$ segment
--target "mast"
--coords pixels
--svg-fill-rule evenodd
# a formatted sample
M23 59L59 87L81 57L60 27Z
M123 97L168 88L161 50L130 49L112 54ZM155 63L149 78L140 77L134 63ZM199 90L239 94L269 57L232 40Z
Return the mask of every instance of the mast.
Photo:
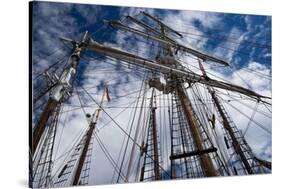
M152 122L152 132L153 140L154 160L154 166L155 180L160 180L159 160L158 149L157 131L156 118L156 111L155 113L157 106L156 108L156 101L154 91L156 89L153 89L152 95L152 102L153 104L153 100L155 105L151 104Z
M162 73L167 75L172 74L182 78L184 81L192 83L198 82L206 85L223 89L232 91L237 92L258 100L261 100L261 98L268 98L270 97L263 96L252 91L248 89L229 83L216 80L209 77L207 79L204 77L191 71L181 68L180 63L176 60L171 60L176 63L179 67L169 64L159 64L159 61L155 61L147 59L125 51L99 43L90 38L89 42L84 46L92 51L100 53L106 56L112 57L126 62L146 68L154 70L158 70ZM149 37L150 35L145 34L145 37ZM162 43L166 45L171 45L168 43ZM160 40L165 41L164 39L159 38ZM66 40L67 43L72 41ZM176 47L170 46L176 49ZM207 59L204 56L203 59ZM208 59L211 60L213 59Z
M198 57L202 58L204 60L208 60L213 61L226 66L228 66L230 65L226 62L217 58L198 51L178 43L170 38L166 36L166 38L164 41L161 36L150 35L144 32L127 26L116 20L113 20L108 22L109 25L118 27L126 31L128 31L149 39L153 40L165 45L168 45L176 49L181 50L184 52L186 52ZM161 27L166 28L166 25L162 24Z
M223 121L223 125L224 127L228 132L230 136L233 143L234 149L237 154L239 154L240 157L249 175L254 173L251 166L250 165L242 149L240 144L237 139L232 128L229 123L228 119L227 119L226 115L225 115L220 103L219 102L218 98L216 96L215 91L208 87L208 90L211 95L217 109Z
M39 119L39 120L33 132L33 137L31 150L32 152L32 154L34 154L37 148L39 142L45 129L47 122L53 111L54 111L58 104L58 102L50 98L49 99L45 108Z
M87 30L83 36L81 41L73 43L75 47L75 49L72 55L71 56L71 63L63 72L60 78L58 79L55 74L50 78L49 79L55 80L56 84L50 93L50 96L48 100L47 104L36 125L34 128L33 134L32 139L33 137L32 145L31 150L32 148L32 154L34 154L36 150L43 133L44 133L46 126L50 116L52 115L52 113L60 103L64 101L71 96L72 87L71 83L74 79L77 68L78 62L79 64L80 54L83 46L86 40L88 34Z
M203 170L206 176L210 177L212 176L216 176L216 171L212 162L208 154L209 153L213 152L213 150L208 151L204 148L203 144L204 144L201 134L199 130L199 126L195 116L195 111L194 111L189 98L187 94L185 93L183 88L182 85L182 81L176 77L172 78L176 84L175 89L174 89L177 96L183 109L185 117L188 122L196 148L198 151L193 154L199 156L199 160ZM174 55L172 50L170 46L168 45L163 47L163 48L167 50L165 54L164 53L164 58L169 56L174 60ZM175 31L163 24L162 22L155 18L160 25L161 27L161 31L164 41L165 39L165 31L166 27L169 31ZM184 157L188 154L187 153L183 153L183 157ZM175 158L175 156L171 156L171 158ZM154 18L151 15L150 18ZM175 64L178 62L174 61Z
M190 100L188 96L184 91L181 85L182 84L178 84L176 88L176 93L178 96L182 105L184 112L185 115L191 130L193 139L194 139L195 145L197 147L198 151L193 154L195 155L199 155L199 157L200 163L206 175L206 176L210 177L212 176L216 176L216 171L212 162L208 154L209 153L215 151L213 150L209 150L211 151L206 150L203 145L204 143L202 139L201 133L199 130L199 126L195 117L194 114L195 113L192 107Z
M91 121L90 125L89 126L89 130L87 131L85 144L82 151L81 155L79 159L77 169L75 173L74 179L72 185L79 185L79 181L83 166L84 162L85 161L88 150L88 149L92 136L94 130L96 125L96 122Z
M144 149L141 149L145 154L142 169L141 167L140 181L155 180L161 180L159 160L160 157L158 143L158 135L156 117L156 108L157 110L156 103L156 99L155 88L153 88L152 91L150 102L150 115L149 119L147 132L146 143ZM153 78L155 75L155 73L153 73Z
M79 185L79 182L82 170L86 157L89 147L92 137L94 131L100 114L102 103L103 105L104 98L106 94L108 97L108 91L107 86L106 86L103 93L101 101L100 106L92 116L90 121L89 128L86 135L85 145L84 146L81 154L79 159L76 171L74 175L74 179L72 185L75 186L75 185Z
M46 131L46 135L47 136L43 137L42 146L39 151L38 154L39 157L34 159L33 163L34 167L33 165L32 180L32 186L37 188L44 187L48 187L52 184L51 178L51 174L53 166L53 156L54 144L56 139L56 135L59 116L60 115L61 107L59 104L54 111L52 116L51 119L51 123L48 127Z
M229 135L232 142L232 144L234 151L240 158L248 174L254 174L255 170L253 166L253 163L257 164L259 162L254 156L251 150L243 136L239 136L241 135L235 125L231 125L230 122L229 118L227 114L219 100L216 94L215 90L208 86L207 85L207 89L211 96L216 108L219 113L219 114L222 119L223 123L223 127ZM198 59L199 67L203 75L203 77L208 78L208 77L200 59ZM265 167L269 168L267 163ZM244 146L244 150L242 149L242 145ZM253 162L250 164L249 160ZM240 137L243 140L239 140ZM247 157L245 153L249 153L247 155ZM236 167L235 170L234 172L236 172Z

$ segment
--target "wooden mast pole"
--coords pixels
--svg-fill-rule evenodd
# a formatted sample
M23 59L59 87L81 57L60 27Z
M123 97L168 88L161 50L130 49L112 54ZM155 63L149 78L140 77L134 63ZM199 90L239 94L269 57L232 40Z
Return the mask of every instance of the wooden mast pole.
M101 108L100 106L95 112L97 113L92 115L96 117L92 117L89 126L89 128L86 134L86 141L79 159L78 165L75 173L74 178L72 185L75 186L75 185L79 185L79 182L82 170L86 157L91 140L92 136L96 126L96 124L98 120L100 114ZM100 104L101 107L102 106L104 99L105 96L108 91L105 87Z
M203 151L205 150L203 144L204 143L200 132L198 123L195 118L194 113L190 100L188 96L184 91L181 85L182 84L178 84L176 88L176 93L178 97L180 100L184 113L190 127L192 135L195 145L199 151ZM210 177L215 176L216 176L216 171L210 158L207 152L199 155L199 160L202 168L206 176Z
M151 107L152 115L152 130L153 142L154 158L154 166L155 180L160 180L160 176L159 163L158 144L157 136L157 132L156 115L156 106L153 106L153 101L155 97L155 91L153 88L152 97L152 103ZM155 103L156 105L156 101L154 101Z
M91 139L93 132L95 128L96 122L91 122L89 126L89 130L87 132L86 141L84 146L83 149L81 156L80 156L78 165L74 178L72 185L79 185L80 176L82 171L83 165L86 158L87 153L88 149Z
M254 173L241 147L241 146L238 141L231 126L227 117L225 114L221 105L218 98L217 97L215 92L212 88L208 86L207 89L210 94L219 113L223 121L223 126L227 131L232 141L235 153L239 155L243 164L244 164L245 168L249 175ZM208 78L207 74L202 64L200 59L198 59L199 67L203 75L203 77Z
M253 171L248 161L247 162L247 158L243 152L239 143L233 131L232 127L231 127L227 118L222 109L221 104L220 104L218 99L216 95L214 90L211 90L208 86L208 90L211 95L212 98L219 113L223 121L223 126L228 132L230 136L233 143L234 151L240 156L241 160L243 163L248 173L249 174L253 174Z
M176 94L180 100L180 102L183 108L184 114L187 120L190 127L193 139L196 147L198 151L202 151L201 152L205 150L203 143L204 143L200 132L198 123L196 120L192 106L190 100L188 96L184 91L182 86L182 82L178 81L178 82L175 88ZM200 163L205 175L209 177L216 176L216 171L212 162L208 154L209 153L201 153L203 154L198 154ZM166 50L166 55L168 54L173 57L174 57L174 55L170 47L166 46L167 52ZM162 37L165 41L165 26L161 24L161 29Z
M32 155L34 155L45 129L50 116L57 106L62 100L65 94L62 89L65 87L60 83L58 83L57 86L58 88L60 84L61 86L61 91L57 91L60 93L58 98L50 96L48 100L47 104L43 111L43 112L40 117L39 120L34 128L34 130L32 136L32 145L31 147ZM86 31L83 36L81 42L75 44L76 47L73 54L71 56L71 63L70 67L63 71L67 74L68 74L72 75L73 71L76 72L77 66L79 62L81 50L82 50L81 46L85 43L87 36L88 31Z

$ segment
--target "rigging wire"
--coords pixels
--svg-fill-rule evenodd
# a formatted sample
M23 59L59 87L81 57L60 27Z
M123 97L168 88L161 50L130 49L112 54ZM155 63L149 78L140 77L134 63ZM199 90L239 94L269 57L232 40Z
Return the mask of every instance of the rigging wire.
M129 137L131 141L135 143L138 147L140 147L142 146L135 141L134 140L121 126L121 125L118 124L107 112L108 111L106 111L100 106L98 104L94 98L87 92L83 86L81 86L81 87L90 98L96 103L111 120L112 118L112 120L115 124L123 133ZM163 167L159 165L159 166L164 172L164 173L170 177L169 173L164 169L163 168ZM151 156L146 154L153 162L154 160Z
M63 133L63 132L65 128L65 124L67 119L66 119L68 115L69 114L67 114L64 119L62 123L62 131L61 131L58 139L56 140L58 140L57 147L54 157L54 159L56 159L56 155L57 156L60 145L61 140ZM60 115L60 119L62 117L62 113L61 113L65 107L64 105L61 109Z
M127 109L130 105L135 104L138 99L138 98L136 99L132 102L120 112L114 117L112 118L114 119L126 110L127 110ZM121 156L122 148L121 148L119 153L117 162L119 162L119 160ZM101 127L101 129L105 127L107 125L113 121L111 120L105 124ZM113 183L114 178L115 174L115 170L112 177L112 179L111 183ZM125 137L124 137L122 142L122 146L124 146L125 141ZM145 95L147 92L147 90L145 90L144 93ZM130 122L131 116L130 114L130 118L128 123ZM128 130L129 124L128 125L126 129L127 130Z
M247 54L247 52L236 49L238 47L231 48L218 44L215 43L211 41L210 43L210 41L207 43L214 44L218 47L216 48L220 48L223 49L239 54L245 56L250 57L250 53L248 52ZM260 57L257 55L252 55L252 57L263 61L270 62L271 62L271 59L269 59L265 57ZM201 41L195 38L189 37L189 39L197 40L197 42L199 42ZM227 60L228 60L234 56L234 55L233 53L230 57L224 58Z
M126 139L126 135L124 135L122 142L122 143L118 156L117 160L117 164L119 163L123 149ZM130 115L128 121L127 128L126 126L126 131L129 130L130 124L129 124L131 121L132 116L133 112L132 110L130 113ZM118 175L119 171L116 171L114 170L111 181L111 183L115 183L112 181L114 181L115 173L117 173ZM111 120L108 122L110 123L113 121ZM136 99L133 104L138 100ZM127 110L127 109L128 108L124 109ZM125 180L126 182L126 179Z
M202 34L204 35L192 33L191 32L187 32L177 31L180 33L185 35L183 36L187 36L192 35L205 38L212 39L224 40L223 42L227 43L231 43L240 45L244 43L246 43L256 46L254 47L266 48L270 48L273 46L266 44L262 44L246 40L240 40L238 43L237 40L238 39L230 37L225 35L226 36L219 35L222 37L216 37L213 35L208 35Z
M65 61L68 56L69 58L69 56L67 53L66 55L62 57L62 58L58 60L53 64L49 66L49 67L45 69L40 73L36 74L36 76L32 79L35 80L37 79L44 74L46 72L57 65Z
M272 78L268 75L266 75L260 72L256 71L253 72L257 74L258 74L263 77L268 78L266 79L270 79ZM252 70L248 68L244 67L240 69L244 69L248 71L251 71L251 73L253 73L252 71L254 70ZM200 69L194 66L192 67L194 67L198 69ZM134 52L136 52L135 50ZM221 77L220 79L222 79Z
M221 79L228 82L228 81L224 79L213 74L210 75L212 75L219 78L220 79ZM200 69L196 67L192 65L190 65L192 66L196 68L196 69ZM208 73L210 74L209 71ZM182 60L181 62L183 62Z
M141 108L139 112L139 116L137 121L137 125L135 130L135 134L134 138L136 142L139 134L139 128L141 124L141 121L143 110L142 106L143 107L145 100L146 95L145 97L146 92L145 94L142 95ZM130 156L128 165L126 177L126 181L128 181L130 174L132 163L134 155L135 149L135 143L133 143ZM146 74L145 72L144 76L143 83L145 82ZM144 91L148 91L146 89L146 84L144 84Z
M125 147L124 145L126 141L126 135L124 135L122 143L118 156L117 162L119 163L120 158L122 158L121 154L122 156L123 147ZM134 112L132 111L131 110L127 125L126 130L127 132L130 128L130 124L132 119L132 116ZM115 172L114 172L112 178L112 182L111 180L112 184L115 176ZM138 100L138 99L137 97L133 104L135 104ZM120 172L117 172L117 176L118 178L118 173Z
M75 91L77 95L79 103L80 103L80 107L82 108L79 108L83 110L82 111L88 123L87 114L83 105L82 102L81 98L78 91L77 92L77 88L75 85Z
M37 59L41 59L39 61L35 62L32 63L34 64L39 64L40 62L41 60L42 62L42 58L44 60L54 55L58 52L63 49L63 47L59 47L46 56L44 58L40 57Z
M129 142L129 138L128 136L124 151L122 159L120 168L120 172L118 173L117 182L118 183L119 181L121 169L122 169L125 158L125 157L127 150ZM138 95L137 101L136 102L136 106L138 106L139 100L141 95L141 91L144 86L146 75L145 73L143 79L141 87L141 89ZM131 135L132 130L136 114L137 110L136 107L135 109L131 123L131 126L128 134Z
M94 135L96 138L99 145L101 149L104 153L106 157L116 171L120 171L120 177L122 177L121 179L125 180L125 177L121 170L121 168L119 168L117 164L112 157L109 152L106 148L104 144L103 144L101 139L99 137L97 133L95 131Z
M221 44L217 44L216 43L217 47L230 51L234 51L232 52L238 53L245 56L248 55L246 56L250 56L250 54L249 53L245 53L245 51L241 51L236 49L234 49L220 45ZM266 61L271 62L271 60L269 59L264 58L253 55L253 57ZM198 39L190 37L188 38L196 40L198 41ZM120 30L121 32L125 34L127 31L124 31ZM150 44L151 46L155 46L154 44ZM142 40L143 43L147 41ZM212 42L209 43L213 44ZM141 41L140 38L139 40ZM134 49L129 49L132 50Z
M66 147L64 152L62 152L60 156L53 160L53 162L56 162L65 156L65 157L62 162L60 166L57 169L53 175L52 179L53 181L55 177L63 167L66 163L69 157L71 151L72 152L74 150L79 143L82 138L83 138L83 134L86 132L87 128L85 127L80 133L79 131L75 137L74 136L73 143L68 144L68 147Z
M228 31L226 35L225 31L221 31L221 30L217 28L213 28L210 30L214 31L215 34L222 37L228 37L230 36L232 40L236 40L238 39L231 36L234 36L239 38L241 36L241 32L238 32ZM182 23L182 26L189 28L188 30L190 31L190 29L194 31L198 32L198 28L195 26L190 24L184 23ZM269 37L267 40L263 40L266 42L268 42L263 44L265 44L269 43L271 40ZM187 32L185 31L181 31L181 29L174 29L176 30L180 33L183 32ZM204 34L205 35L211 36L210 35L212 34L206 34L209 33L213 33L209 31ZM246 40L252 43L255 43L249 40ZM271 28L269 28L268 31L271 31ZM261 45L263 45L262 43Z
M239 109L233 106L232 104L228 103L222 98L218 96L221 100L225 102L231 107L237 111L242 115L249 119L251 118L247 115L247 114L243 112ZM271 135L272 134L270 130L266 128L262 125L254 120L251 121L254 123L260 128L265 131L269 134Z
M234 100L227 100L227 102L229 102L233 101L237 102L242 105L248 108L253 110L257 108L250 106L250 105L243 102L242 101L243 99L238 99L235 98L230 95L222 94L223 95L224 95ZM272 118L271 115L270 115L265 112L261 110L258 109L256 110L255 111L263 115L268 118ZM248 99L244 99L245 100L246 100Z
M242 135L244 138L246 134L251 125L253 119L257 111L259 103L258 105L258 102L257 102L255 107L250 118L245 130L243 134Z
M250 101L248 102L256 103L257 101L257 100L249 98L249 97L236 96L228 93L227 94L222 92L223 91L218 90L214 90L217 91L215 92L221 95L225 96L229 98L231 98L226 101L229 102L234 101L239 103L250 109L254 109L254 107L249 104L245 103L245 101ZM256 110L260 113L269 118L271 118L271 115L270 115L263 111L259 110ZM266 103L266 104L271 106L271 103L267 102ZM260 103L265 104L265 102L261 101L260 102ZM270 113L272 112L268 109L268 110Z

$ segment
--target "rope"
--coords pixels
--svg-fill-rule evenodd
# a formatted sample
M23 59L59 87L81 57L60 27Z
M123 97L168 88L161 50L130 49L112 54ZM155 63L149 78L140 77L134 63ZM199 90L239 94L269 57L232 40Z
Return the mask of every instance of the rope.
M126 153L129 141L129 137L128 137L125 147L124 153L123 156L121 163L120 170L121 172L121 168L122 169L125 158ZM130 130L129 131L129 135L131 135L132 130L134 121L135 119L136 114L137 110L136 107L133 115L133 118L131 124ZM141 94L141 93L145 79L146 75L146 73L143 78L143 82L142 83L140 92L139 92L136 104L137 107L139 102L139 101ZM118 184L120 176L120 171L118 174L117 181Z
M129 137L129 139L139 147L140 147L142 146L135 141L134 140L121 126L121 125L118 124L102 107L100 107L104 112L114 123L123 133ZM99 106L95 99L82 87L84 86L81 86L81 87L92 100ZM164 173L170 177L169 173L163 169L163 167L159 165L159 166L164 172ZM154 161L152 157L146 154L146 156L147 156Z
M251 121L254 123L263 130L267 132L267 133L271 135L272 134L270 130L266 128L262 125L254 120ZM231 107L237 111L242 115L249 119L251 118L248 116L248 115L241 111L237 108L233 106L233 105L228 103L229 106L230 104L230 108ZM225 100L220 97L219 97L222 101L227 102Z
M253 111L248 123L246 128L242 136L245 137L245 135L247 132L249 128L250 127L254 117L257 111L258 105L260 104L256 103L256 105Z

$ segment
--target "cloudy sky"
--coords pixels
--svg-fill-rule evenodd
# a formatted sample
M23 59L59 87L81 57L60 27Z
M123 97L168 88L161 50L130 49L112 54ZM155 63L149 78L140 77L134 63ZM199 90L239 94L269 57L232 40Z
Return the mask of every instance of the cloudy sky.
M151 9L58 3L34 2L33 11L33 28L32 51L34 87L34 91L45 85L44 77L39 74L56 62L59 63L49 71L59 74L72 50L71 46L60 41L59 36L79 40L86 29L93 39L101 43L120 48L130 52L153 60L157 53L158 46L156 42L152 42L135 35L104 25L105 20L122 20L126 25L141 29L124 19L125 15L130 15L149 23L149 21L141 15L139 11L145 11L159 18L174 29L181 32L184 38L180 39L173 36L178 41L184 45L213 55L229 62L231 66L227 68L211 62L203 63L210 77L219 80L224 80L253 90L263 95L271 97L271 17L267 16L229 14L193 11ZM63 106L58 129L59 140L56 141L54 159L58 159L54 165L54 174L66 157L64 155L88 126L81 103L87 113L93 113L97 106L91 98L100 101L106 82L109 87L111 102L105 102L104 107L108 114L115 119L118 125L133 136L135 132L135 127L130 131L132 109L126 108L135 106L138 95L145 95L145 88L141 87L144 71L140 69L90 51L83 51L79 65L73 95ZM225 105L237 126L241 129L256 155L267 160L271 160L271 107L251 101L234 92L231 99L226 91L218 90ZM126 134L103 112L97 126L96 134L103 142L113 159L119 159L118 163L120 167L121 160L118 153L124 151L123 141L127 141ZM107 184L116 182L116 176L111 165L105 156L99 144L94 139L93 148L93 156L91 166L90 184ZM177 58L182 59L184 65L195 72L200 73L197 62L193 57L179 53ZM34 122L36 122L43 106L35 105ZM37 104L44 103L48 96L44 96ZM158 105L164 106L165 101L160 101ZM87 95L83 89L87 89L91 96ZM252 116L256 123L248 121ZM128 149L132 148L131 140L128 144ZM163 167L168 170L169 166L164 163ZM202 92L204 92L203 87L198 86ZM165 134L166 130L161 130L161 134ZM168 121L164 117L161 122ZM148 91L147 98L152 91ZM123 168L125 173L127 164ZM258 111L254 113L255 106ZM166 113L164 108L162 114ZM165 152L169 150L161 149ZM156 93L161 96L160 92Z

